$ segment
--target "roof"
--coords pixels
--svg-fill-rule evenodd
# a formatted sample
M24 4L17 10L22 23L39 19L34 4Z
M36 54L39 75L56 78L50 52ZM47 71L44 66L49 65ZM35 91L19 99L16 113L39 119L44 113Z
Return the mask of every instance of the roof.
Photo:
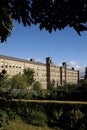
M0 58L11 60L22 62L24 62L32 64L45 65L47 64L44 63L33 61L22 59L9 56L1 55L0 54Z

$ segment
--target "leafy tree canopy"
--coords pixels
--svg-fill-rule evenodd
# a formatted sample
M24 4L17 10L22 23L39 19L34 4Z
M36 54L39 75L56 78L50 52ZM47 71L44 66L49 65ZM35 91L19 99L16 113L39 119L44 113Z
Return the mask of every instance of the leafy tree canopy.
M22 75L26 76L27 81L28 85L29 86L30 86L35 82L34 75L35 74L34 70L30 68L26 68L25 70L24 68L24 74Z
M1 73L0 71L0 91L3 87L4 88L8 87L8 76L6 71L4 70L3 69Z
M42 89L40 82L36 81L33 85L33 90L37 92L39 95L41 93Z
M10 80L11 80L11 83L12 89L17 89L15 88L19 89L23 89L28 87L27 80L25 76L23 75L17 75L13 76Z
M0 41L3 42L7 40L7 37L11 35L11 32L13 28L13 19L14 19L20 23L21 22L22 22L24 26L29 26L32 24L39 24L39 26L40 30L44 28L51 33L53 29L54 30L56 31L58 29L60 30L66 28L64 27L68 26L75 29L79 35L81 31L87 30L87 0L0 0Z

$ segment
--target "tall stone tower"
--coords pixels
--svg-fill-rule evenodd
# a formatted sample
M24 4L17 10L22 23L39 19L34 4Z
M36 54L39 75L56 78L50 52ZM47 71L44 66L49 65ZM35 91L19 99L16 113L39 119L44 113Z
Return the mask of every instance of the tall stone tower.
M47 78L47 88L49 88L50 80L50 66L52 63L52 58L51 57L47 57L46 60L46 66Z
M63 79L62 83L65 85L67 81L65 80L67 80L66 75L66 70L67 66L66 62L63 62L62 65L63 73L62 71L63 75L62 79L63 77L62 81Z

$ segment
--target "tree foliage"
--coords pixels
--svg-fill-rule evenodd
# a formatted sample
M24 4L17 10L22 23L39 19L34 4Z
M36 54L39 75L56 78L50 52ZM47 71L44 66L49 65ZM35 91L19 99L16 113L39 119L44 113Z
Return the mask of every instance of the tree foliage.
M21 75L16 75L12 77L11 82L12 89L23 89L28 87L27 80L25 76Z
M9 87L8 86L9 80L8 81L8 76L5 70L2 70L2 72L0 72L0 89L5 88Z
M44 28L48 31L51 32L53 31L51 30L61 30L68 26L72 28L78 32L76 33L80 34L81 31L87 30L87 1L85 0L0 0L0 41L3 42L7 40L7 37L11 35L11 32L13 28L13 19L14 19L20 23L21 22L22 22L24 26L29 26L32 24L39 24L39 26L40 30Z
M34 73L35 73L33 69L29 68L25 68L27 69L24 69L24 74L22 75L26 76L27 82L29 87L30 86L34 83L35 80L34 77Z
M36 92L37 97L43 96L42 95L42 88L40 82L36 81L33 85L33 89L35 93Z

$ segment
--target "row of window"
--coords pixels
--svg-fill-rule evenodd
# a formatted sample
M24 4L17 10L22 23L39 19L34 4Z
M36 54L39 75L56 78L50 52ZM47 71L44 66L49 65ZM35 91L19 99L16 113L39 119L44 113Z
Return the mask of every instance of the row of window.
M24 65L13 64L7 63L2 63L1 61L0 67L3 68L20 68L24 69Z
M46 68L44 67L31 66L27 65L21 65L8 63L1 62L0 67L3 68L20 68L21 69L28 68L28 67L35 70L40 71L38 70L42 71L46 71Z

